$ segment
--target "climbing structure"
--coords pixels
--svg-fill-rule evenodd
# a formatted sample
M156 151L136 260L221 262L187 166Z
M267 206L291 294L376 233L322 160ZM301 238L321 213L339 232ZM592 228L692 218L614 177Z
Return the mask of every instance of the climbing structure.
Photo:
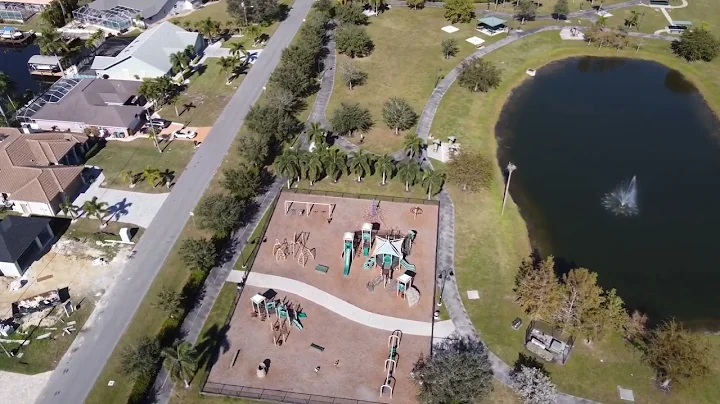
M364 208L364 213L363 220L366 222L382 224L383 227L385 227L385 222L384 218L385 210L380 207L380 201L374 200L369 208Z
M398 351L402 337L402 331L398 330L394 330L388 339L389 352L388 357L385 361L384 366L386 376L384 381L380 388L380 397L383 397L386 389L389 390L390 398L392 398L394 385L395 383L394 373L397 367L397 363L399 359Z
M273 255L275 256L276 262L284 261L291 252L289 243L288 243L286 238L281 242L276 238L275 244L273 248Z
M285 319L281 319L278 317L275 322L271 324L271 328L273 332L273 343L277 346L281 346L285 344L290 332L287 324L289 320Z
M310 258L315 259L315 249L310 249L305 245L309 237L309 233L305 232L301 232L299 235L297 234L294 235L294 240L292 244L292 248L293 254L297 259L298 264L305 266Z

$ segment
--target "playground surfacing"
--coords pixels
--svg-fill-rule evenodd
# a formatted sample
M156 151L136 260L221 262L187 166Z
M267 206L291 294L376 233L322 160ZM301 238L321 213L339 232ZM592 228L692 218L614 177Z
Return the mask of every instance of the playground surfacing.
M383 201L379 203L379 215L370 220L365 214L370 214L373 201L369 200L316 196L283 192L280 197L251 271L290 278L312 285L367 311L384 315L428 322L432 320L435 276L438 215L438 206ZM409 307L407 301L397 295L395 286L386 288L380 282L371 293L366 284L381 276L381 270L377 266L367 270L363 267L368 258L363 256L362 245L358 245L348 276L344 276L344 242L343 235L347 232L358 232L358 238L365 222L375 222L380 235L392 231L396 234L406 235L411 229L417 233L409 255L405 259L417 268L412 284L421 296L416 306ZM284 260L277 260L273 250L276 240L282 243L286 238L288 242L301 233L307 234L305 246L315 252L315 258L310 258L304 267L298 264L297 257L290 255ZM315 205L307 217L307 205L303 203L292 203L287 214L285 201L295 201L334 204L332 219L328 224L328 210L333 208L323 205ZM399 266L392 274L392 279L396 280L406 271ZM327 274L314 270L317 265L328 266ZM422 213L415 215L412 208L421 208ZM370 249L370 256L377 245L377 240Z
M403 335L399 346L393 398L380 398L379 390L385 379L384 365L389 353L388 342L390 332L367 327L347 319L323 307L296 296L278 290L276 299L299 303L307 318L301 320L303 327L302 331L292 327L285 343L281 346L274 346L271 325L277 317L272 315L264 321L251 315L252 306L249 298L258 293L263 294L267 289L245 286L232 319L226 337L228 345L221 352L209 375L206 391L213 392L222 388L225 395L232 395L239 391L259 393L264 389L264 398L285 394L271 391L298 393L326 397L322 400L313 396L317 402L324 401L329 397L376 402L415 403L417 390L408 377L414 364L421 355L427 355L430 348L430 337ZM259 378L256 373L259 363L268 361L269 367L265 377ZM311 343L324 347L324 352L310 347ZM315 372L317 365L321 370Z

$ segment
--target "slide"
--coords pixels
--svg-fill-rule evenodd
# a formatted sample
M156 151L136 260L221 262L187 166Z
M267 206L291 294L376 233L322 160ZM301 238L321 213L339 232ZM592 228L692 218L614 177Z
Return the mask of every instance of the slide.
M344 276L348 276L350 272L350 269L352 261L352 247L347 245L346 245L344 254L345 256L345 261Z
M363 250L363 253L364 257L369 257L370 255L370 247L367 245L366 245Z
M415 265L412 264L403 259L403 260L400 261L401 266L406 270L413 271L411 272L416 272L416 269Z

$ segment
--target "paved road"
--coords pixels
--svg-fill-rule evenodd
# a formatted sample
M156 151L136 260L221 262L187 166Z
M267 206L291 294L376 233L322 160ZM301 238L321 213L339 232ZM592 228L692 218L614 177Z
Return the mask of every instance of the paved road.
M151 223L138 245L133 262L125 268L121 277L124 281L113 286L100 301L89 326L82 330L71 347L56 368L37 402L79 404L85 400L156 276L179 237L192 211L217 171L233 140L243 123L247 112L260 96L271 73L279 62L282 50L290 44L312 4L312 0L297 0L289 14L268 43L263 53L249 73L216 122L208 138L197 152L179 179L161 210Z

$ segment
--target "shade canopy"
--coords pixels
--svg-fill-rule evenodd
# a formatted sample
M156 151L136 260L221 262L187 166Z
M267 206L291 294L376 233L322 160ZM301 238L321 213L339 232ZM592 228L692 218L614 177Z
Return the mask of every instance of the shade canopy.
M380 237L376 237L376 246L373 255L377 255L381 254L394 256L399 258L403 258L401 251L402 251L402 246L404 239L390 240Z
M491 27L497 27L506 24L506 21L496 17L488 17L480 19L479 18L479 23Z

